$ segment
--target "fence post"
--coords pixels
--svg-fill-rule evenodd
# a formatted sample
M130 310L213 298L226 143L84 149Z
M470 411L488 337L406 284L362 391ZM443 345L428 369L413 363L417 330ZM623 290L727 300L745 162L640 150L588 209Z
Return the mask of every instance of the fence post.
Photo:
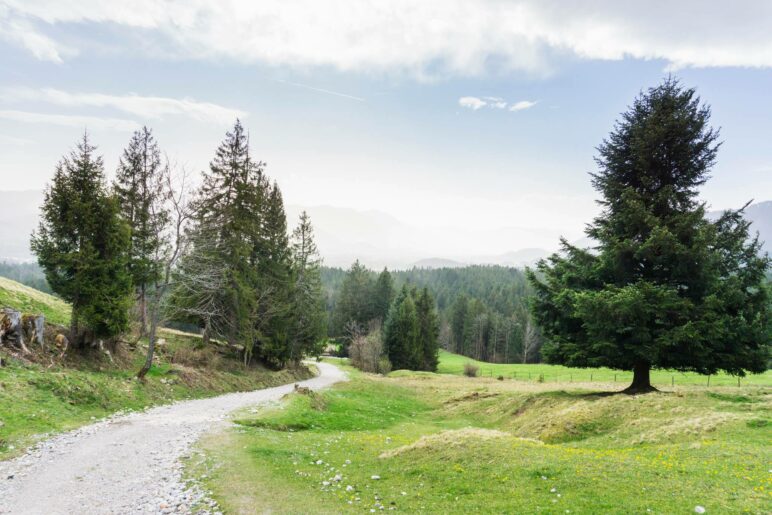
M710 385L710 375L708 375L707 380L707 387L711 386Z
M740 378L738 375L737 379L738 387L740 387Z
M570 374L570 378L569 382L572 382L572 374Z
M590 382L594 381L593 380L593 375L591 372L590 377Z
M671 387L675 386L674 385L674 376L671 376Z

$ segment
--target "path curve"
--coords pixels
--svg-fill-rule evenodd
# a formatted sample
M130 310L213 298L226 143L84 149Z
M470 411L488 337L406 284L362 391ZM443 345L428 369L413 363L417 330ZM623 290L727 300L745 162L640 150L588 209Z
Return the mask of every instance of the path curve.
M292 384L255 391L228 394L212 398L179 402L141 412L118 416L46 440L18 458L0 463L0 513L25 515L104 514L187 513L197 494L183 484L180 458L188 454L191 445L204 432L224 424L229 413L240 408L277 400L294 389ZM345 379L345 373L331 364L316 363L321 375L297 384L314 389L324 388Z

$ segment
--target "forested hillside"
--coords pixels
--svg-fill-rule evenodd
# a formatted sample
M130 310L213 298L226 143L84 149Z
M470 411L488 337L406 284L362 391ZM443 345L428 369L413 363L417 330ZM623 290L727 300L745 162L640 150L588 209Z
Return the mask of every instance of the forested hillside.
M531 289L522 270L510 267L474 265L465 267L432 269L424 268L389 272L393 279L395 292L405 284L428 289L435 299L440 319L440 344L448 350L482 360L494 362L538 362L541 337L528 312L527 301ZM329 335L335 337L346 336L345 323L353 319L361 322L380 316L378 310L368 304L376 301L379 296L375 292L379 274L356 263L347 271L337 268L322 268L322 279L330 322ZM348 288L344 286L348 277Z

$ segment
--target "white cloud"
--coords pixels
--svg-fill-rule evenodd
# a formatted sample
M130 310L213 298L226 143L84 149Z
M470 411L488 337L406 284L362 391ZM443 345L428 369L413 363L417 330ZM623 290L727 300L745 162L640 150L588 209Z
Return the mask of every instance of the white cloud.
M144 119L159 119L169 115L183 115L201 121L225 124L231 123L237 118L245 118L248 114L242 110L230 108L207 102L200 102L187 98L180 99L152 96L142 96L133 94L125 95L113 95L97 93L72 93L50 88L39 89L17 88L6 91L4 95L4 100L27 100L40 101L66 107L89 107L110 108L134 115Z
M63 63L62 54L70 54L74 53L45 35L35 30L30 24L23 20L12 20L4 19L2 12L0 10L0 38L6 41L21 47L28 51L36 58L43 61L50 61L58 64Z
M89 116L69 115L64 115L12 110L0 110L0 119L4 119L14 121L28 123L38 123L90 129L109 129L123 131L132 131L139 128L139 124L132 120Z
M474 110L477 110L487 105L487 102L479 98L471 96L460 97L458 102L460 106Z
M472 96L466 96L459 98L459 105L463 107L469 108L475 111L484 107L495 109L507 109L510 111L519 111L531 108L539 102L524 100L509 104L507 101L500 97L484 97L480 98Z
M491 66L540 74L550 71L555 55L566 55L584 59L617 60L627 57L639 59L663 59L670 68L727 66L772 67L772 3L765 0L738 0L723 2L650 0L643 9L639 3L601 0L590 3L553 0L422 0L330 0L323 2L316 0L260 0L187 1L143 0L123 4L98 0L0 0L0 15L7 24L31 23L24 35L15 31L16 43L30 50L38 59L62 60L61 43L54 41L48 32L51 25L84 22L112 24L134 29L146 52L196 59L229 59L240 62L299 67L329 66L343 71L406 72L421 78L437 74L476 75L486 72ZM125 39L119 43L135 51L140 46ZM76 40L81 47L88 33L81 32Z
M522 100L524 101L519 101L511 105L509 108L510 111L519 111L528 109L532 107L538 103L538 101L532 101Z

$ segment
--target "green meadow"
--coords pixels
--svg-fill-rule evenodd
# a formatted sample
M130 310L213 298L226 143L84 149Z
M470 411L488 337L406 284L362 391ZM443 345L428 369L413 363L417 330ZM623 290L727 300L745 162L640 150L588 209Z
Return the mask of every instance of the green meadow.
M601 394L604 385L530 381L397 371L386 377L363 374L347 367L351 380L318 394L291 394L282 403L238 413L235 427L204 439L200 446L203 457L194 457L187 466L190 474L207 476L206 483L226 513L329 513L397 511L416 513L692 513L701 506L708 513L769 513L772 503L771 389L761 386L681 386L642 396ZM461 360L442 355L441 371L451 369Z

